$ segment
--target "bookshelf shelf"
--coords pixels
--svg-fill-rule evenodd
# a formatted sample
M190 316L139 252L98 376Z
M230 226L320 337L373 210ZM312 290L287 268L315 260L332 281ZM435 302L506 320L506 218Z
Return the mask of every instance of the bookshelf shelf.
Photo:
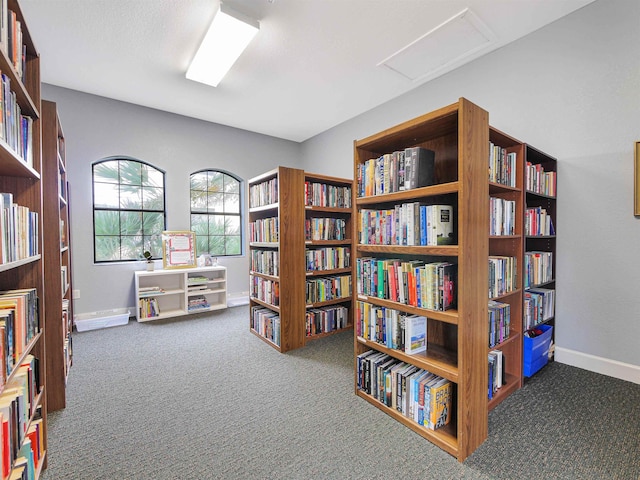
M249 180L250 197L249 220L251 231L261 229L259 222L277 214L278 242L249 242L253 264L251 268L250 331L282 353L304 346L307 339L316 339L350 327L352 323L351 296L322 302L306 303L306 283L337 275L350 277L351 267L306 271L305 255L318 255L315 250L325 249L320 257L351 248L351 180L308 173L298 169L280 167ZM334 221L333 226L346 234L344 239L311 240L324 237L314 230L318 223ZM280 293L278 306L267 301L275 291ZM265 210L269 205L278 205L277 209L272 208ZM271 202L261 207L253 204ZM328 265L343 265L337 262Z
M426 309L389 300L376 297L358 294L356 299L375 305L400 311L410 314L426 316L435 320L454 325L458 325L458 311L455 309L451 309L444 311L439 311Z
M54 200L54 206L58 209L57 194L49 196L44 193L48 179L43 164L43 124L41 113L40 57L31 39L27 22L17 0L7 0L1 12L0 33L18 32L0 47L0 70L8 81L3 83L2 115L10 114L16 126L23 128L9 129L6 121L0 130L0 190L2 194L4 219L0 227L1 235L15 235L16 245L4 241L0 265L0 296L4 302L2 320L5 326L12 325L15 337L12 343L4 342L1 353L7 361L7 369L1 372L0 393L7 417L10 439L0 432L1 444L14 446L7 457L11 478L26 478L27 469L13 463L19 454L38 459L39 470L46 468L47 435L47 403L50 387L55 389L55 381L49 384L48 317L57 313L46 308L46 291L51 290L59 297L63 285L59 282L45 291L45 248L50 242L56 246L55 254L60 257L60 245L46 228L46 200ZM9 413L28 403L30 408L23 417L14 417ZM29 440L30 430L37 430L43 441L38 444ZM9 220L19 209L21 218L29 219L21 223ZM17 307L18 303L24 303L31 315L26 315ZM14 59L11 51L22 52ZM13 46L18 38L23 43Z
M138 304L136 318L139 322L143 322L187 315L195 313L227 308L226 295L227 276L226 267L218 266L172 269L148 271L135 271L135 293ZM189 290L189 287L204 286L215 286L215 288L208 287L201 290ZM199 299L198 304L189 304Z

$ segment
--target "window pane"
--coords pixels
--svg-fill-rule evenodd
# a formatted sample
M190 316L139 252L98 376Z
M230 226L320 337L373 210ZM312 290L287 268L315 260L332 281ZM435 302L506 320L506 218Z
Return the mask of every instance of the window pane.
M208 192L213 193L223 192L223 174L219 172L209 171L208 174Z
M119 173L120 183L124 185L135 185L140 186L142 183L142 164L136 161L120 160L120 169Z
M119 223L119 211L94 211L94 225L95 235L119 235L120 230Z
M95 241L95 256L96 261L116 261L120 259L120 236L96 236Z
M239 195L235 194L225 194L224 201L224 213L240 213L239 200Z
M224 192L227 193L232 193L239 194L239 185L240 185L239 181L229 175L225 175L224 178Z
M121 253L121 260L138 260L143 258L143 240L142 236L122 236Z
M142 191L141 187L137 186L133 186L121 185L120 190L120 208L127 209L142 209Z
M138 235L142 234L142 216L141 212L120 212L120 230L121 235Z
M207 191L207 172L203 172L201 173L195 173L190 176L190 186L191 190Z
M157 169L151 166L142 164L141 166L142 180L142 185L147 186L158 187L163 188L163 173Z
M226 236L226 255L237 255L241 254L241 243L240 236Z
M94 165L93 169L94 177L94 182L112 183L116 184L119 180L119 173L118 166L119 162L116 160L111 161L107 161L99 163Z
M158 235L146 236L143 237L143 246L144 244L143 250L147 250L151 253L153 258L162 258L162 252L161 235L157 234Z
M240 235L240 216L225 216L225 224L224 222L225 230L225 235Z
M143 224L143 233L146 235L151 235L155 234L159 236L164 229L164 214L160 213L153 213L145 212L142 214Z
M223 195L225 194L219 193L208 194L208 212L215 212L224 213Z
M191 190L191 210L195 212L207 212L207 195L206 191Z
M209 237L206 235L200 236L196 235L196 256L198 256L204 253L209 253L208 245Z
M164 206L163 189L156 187L144 187L142 191L143 197L143 203L142 205L145 210L163 210Z
M225 249L224 238L226 237L220 236L209 236L209 253L212 255L225 255Z
M209 227L208 225L209 221L209 216L205 214L206 215L191 214L191 230L195 232L197 236L202 235L208 235Z
M224 216L220 215L209 215L209 235L224 235Z
M98 183L94 183L94 208L119 208L119 193L118 187L116 184Z

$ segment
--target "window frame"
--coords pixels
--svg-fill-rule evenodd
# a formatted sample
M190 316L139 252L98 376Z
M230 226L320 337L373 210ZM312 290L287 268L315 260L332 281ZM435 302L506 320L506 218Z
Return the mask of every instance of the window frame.
M136 262L144 259L143 257L132 259L126 259L120 258L116 260L98 260L97 256L96 211L128 212L153 213L162 213L163 225L162 231L167 230L167 208L166 185L166 171L150 163L131 156L121 155L105 157L91 163L92 211L93 243L93 256L94 264L104 264L127 263ZM114 161L121 161L134 162L149 167L162 174L162 186L163 210L153 210L141 208L139 209L116 208L96 207L96 191L95 168L100 164ZM119 231L120 245L122 245L122 233ZM152 257L154 260L162 258L161 255ZM143 235L142 251L145 251L144 239ZM118 178L117 186L123 185Z
M218 168L205 168L189 173L189 228L195 232L192 221L192 215L223 216L237 216L239 220L239 235L240 250L238 253L226 254L218 254L206 252L213 257L234 257L243 256L245 252L245 248L244 241L245 237L244 218L244 180L238 175L226 170ZM238 182L238 213L229 213L224 211L220 212L207 212L194 211L192 207L192 177L197 174L208 173L213 173L211 172L229 176ZM197 251L198 235L196 231L196 255L202 254ZM232 235L220 235L225 238ZM211 237L210 232L206 237ZM226 193L223 191L223 195Z

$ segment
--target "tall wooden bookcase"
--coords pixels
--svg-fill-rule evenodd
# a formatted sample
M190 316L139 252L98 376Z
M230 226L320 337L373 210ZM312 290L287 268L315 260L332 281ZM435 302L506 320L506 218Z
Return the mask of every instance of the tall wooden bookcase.
M66 167L65 141L55 102L42 100L42 142L43 186L44 196L47 200L43 205L43 223L47 240L43 247L45 280L47 287L45 294L46 321L47 373L47 406L49 413L66 407L66 382L72 359L72 348L71 339L73 312L71 295L72 287L71 256L69 238L69 209L68 186Z
M355 257L370 256L426 260L435 258L446 259L457 264L457 309L442 312L428 310L357 293L356 298L360 301L427 316L427 351L423 354L408 355L355 335L355 355L371 350L381 352L450 380L453 384L452 421L446 426L436 430L429 430L391 408L384 405L358 388L356 379L356 394L462 461L472 453L487 437L488 425L487 400L487 345L489 225L489 185L487 171L489 136L488 113L465 99L355 142L355 163L354 178L358 178L359 165L372 158L409 147L421 146L435 151L435 185L376 196L356 198L356 211L366 208L388 208L407 201L436 204L445 202L454 206L457 243L453 245L419 246L355 245Z
M507 154L516 155L513 164L515 171L513 186L489 181L489 191L491 197L514 202L515 207L514 230L512 234L490 235L489 240L489 256L501 256L514 258L516 263L516 280L514 288L510 291L490 299L510 306L510 323L508 337L488 350L499 350L503 353L505 376L505 383L493 395L488 404L489 409L493 409L508 396L522 386L522 353L523 279L523 178L524 144L519 141L490 126L489 133L490 142Z
M331 247L351 249L351 208L313 205L305 205L305 187L315 183L333 187L351 187L351 180L306 173L300 169L280 167L249 180L249 250L251 258L250 283L250 331L281 353L303 347L308 340L325 336L352 326L351 295L343 293L337 298L308 302L309 282L322 278L347 276L350 285L351 268L341 268L306 271L306 251ZM346 237L342 240L314 240L305 238L305 223L313 218L339 218L345 221ZM327 331L323 328L315 330L308 325L307 312L342 305L346 308L347 324L343 328Z
M533 252L540 252L550 256L550 261L546 267L550 267L545 277L537 280L532 277L531 272L524 272L525 278L525 292L533 288L541 288L554 290L554 298L556 287L555 281L556 269L556 237L557 201L556 182L557 160L549 155L526 143L524 147L525 189L525 209L538 207L544 210L550 218L552 229L548 232L541 231L529 232L525 237L525 254ZM555 312L549 312L551 317L539 320L534 326L545 324L555 326ZM555 336L555 329L551 337ZM553 358L553 352L549 358ZM526 324L523 329L527 330Z
M25 346L20 356L14 357L15 367L7 375L5 385L0 388L0 395L7 393L6 385L16 377L18 368L28 354L34 355L38 363L40 390L34 393L27 429L38 424L44 441L42 445L36 478L46 466L46 447L47 443L46 420L46 377L45 316L46 312L44 283L43 252L44 239L48 233L43 229L43 197L41 153L41 103L40 58L29 33L26 21L16 0L8 0L7 5L9 12L2 12L7 16L1 23L7 28L17 28L20 23L23 45L17 45L13 50L16 54L11 54L11 47L0 48L0 70L5 84L8 88L4 90L3 103L2 131L0 142L0 192L12 194L14 203L38 214L37 222L37 238L31 237L32 251L0 263L0 290L35 289L39 302L38 320L35 334ZM22 134L22 122L31 123L31 133L21 147L19 138ZM16 129L11 131L11 119ZM1 226L3 236L7 233ZM24 58L22 63L17 58Z

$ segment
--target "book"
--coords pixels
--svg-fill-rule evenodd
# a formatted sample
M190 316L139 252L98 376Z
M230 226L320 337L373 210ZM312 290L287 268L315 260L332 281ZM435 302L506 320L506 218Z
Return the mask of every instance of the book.
M410 354L414 354L426 351L427 347L427 318L423 316L415 315L406 316L405 323L405 353Z
M428 186L434 184L435 165L435 152L422 147L411 147L405 149L405 190Z
M454 218L453 207L449 205L432 205L434 222L432 226L433 239L431 245L449 245L454 243Z
M430 387L430 414L428 428L434 430L442 427L446 425L451 421L452 384L449 380L443 378Z

